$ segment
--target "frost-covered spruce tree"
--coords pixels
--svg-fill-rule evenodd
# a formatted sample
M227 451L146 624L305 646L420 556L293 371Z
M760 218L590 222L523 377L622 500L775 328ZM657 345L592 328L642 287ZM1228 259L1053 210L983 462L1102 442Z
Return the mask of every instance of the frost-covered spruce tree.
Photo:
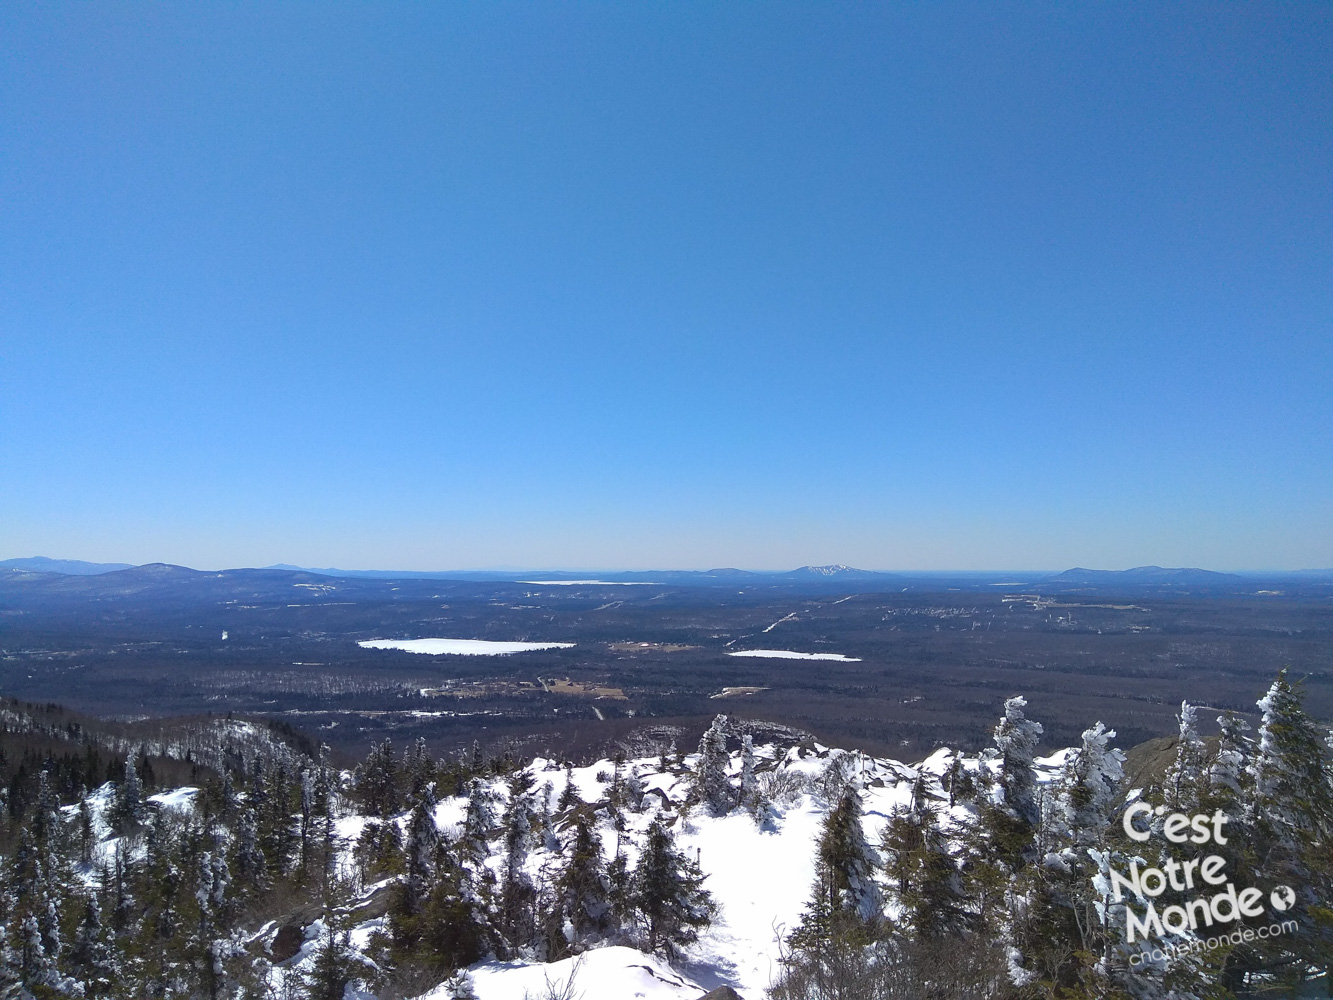
M36 842L44 852L57 851L61 848L61 823L59 811L59 805L48 768L43 768L38 775L38 788L28 825Z
M1289 831L1313 828L1321 832L1333 828L1333 806L1327 793L1329 754L1323 731L1305 712L1300 684L1290 684L1284 669L1257 704L1262 714L1257 747L1250 765L1256 810L1266 824Z
M460 848L465 857L476 866L481 865L489 854L489 841L491 829L494 824L494 796L481 779L473 777L467 784L467 802Z
M710 895L703 887L704 876L697 865L677 849L670 831L659 821L654 820L648 829L643 849L633 875L633 903L642 921L648 950L674 956L679 948L696 940L700 929L710 924L716 909Z
M600 841L595 828L594 817L589 811L581 810L573 815L573 833L565 853L565 858L553 881L551 906L547 918L547 961L557 959L591 942L606 930L611 907L608 880Z
M62 938L60 904L64 900L48 882L46 894L37 908L39 924L47 954L54 963L61 958L64 947Z
M436 767L430 756L425 737L418 737L411 749L405 756L404 768L407 773L410 795L415 796L420 795L427 784L437 781Z
M1058 833L1073 849L1076 854L1089 847L1103 846L1121 798L1124 772L1125 753L1110 747L1110 741L1117 734L1098 721L1095 726L1083 732L1080 746L1067 756L1056 794L1056 809L1061 827Z
M1040 817L1036 780L1033 770L1035 750L1043 730L1040 724L1027 718L1024 711L1027 704L1025 697L1017 696L1005 701L1004 714L994 733L995 747L998 752L999 772L999 786L1003 793L1003 806L1014 816L1030 826L1035 825Z
M1038 855L1037 837L1042 811L1033 764L1042 727L1025 716L1026 700L1018 696L1005 701L1003 715L994 732L994 745L980 754L974 784L976 804L976 818L965 826L961 838L962 859L959 868L976 932L1010 949L1010 970L1016 986L1026 977L1035 978L1035 973L1024 969L1022 953L1012 945L1025 923L1033 881L1039 881L1041 873L1032 873L1021 885L1019 876Z
M435 800L433 784L428 783L414 802L407 825L407 842L405 855L406 878L402 891L402 909L404 914L414 916L420 912L430 891L434 873L435 859L440 840L439 832L435 819Z
M868 943L878 933L881 911L879 891L873 877L874 863L863 833L860 792L855 782L847 782L835 807L827 815L818 844L815 863L815 881L799 926L790 939L793 947L811 954L818 954L833 946Z
M36 915L30 914L23 918L20 927L20 966L22 979L28 986L37 985L48 986L56 975L54 962L47 953L41 928Z
M1241 800L1249 794L1249 759L1252 747L1250 738L1245 735L1251 728L1247 722L1230 710L1217 718L1219 733L1216 751L1209 763L1207 775L1207 795L1211 803L1228 811L1234 816L1239 814Z
M727 774L729 759L726 747L727 716L718 714L701 739L699 746L699 760L694 782L692 797L703 805L713 814L719 816L726 814L736 805L736 797Z
M1197 708L1186 701L1182 701L1179 719L1179 733L1175 758L1164 777L1163 788L1167 805L1171 810L1191 814L1197 809L1205 795L1208 778L1208 751L1198 731Z
M387 737L379 744L373 745L355 775L354 789L361 799L366 812L372 815L385 818L395 815L401 810L398 765L395 757L391 739Z
M314 962L305 977L305 997L309 1000L343 1000L348 986L352 980L356 965L356 956L351 946L349 931L345 928L337 928L329 921L321 935Z
M261 841L264 852L275 878L282 878L290 873L297 836L292 821L294 786L298 777L294 762L278 759L266 773L267 790L259 810Z
M111 923L112 928L118 935L123 934L137 917L139 909L131 884L131 875L127 852L123 842L117 842L111 868L111 900L112 904Z
M1100 989L1108 989L1111 951L1119 936L1112 924L1104 870L1112 828L1122 797L1124 753L1108 745L1116 733L1099 722L1082 734L1081 745L1067 755L1060 779L1048 801L1038 839L1043 853L1041 863L1022 870L1014 884L1022 903L1011 931L1021 958L1012 955L1013 964L1037 972L1043 980L1060 983L1097 982Z
M1254 947L1251 963L1272 968L1296 960L1327 969L1333 950L1333 927L1321 919L1333 890L1333 789L1328 778L1333 762L1323 731L1304 710L1302 685L1289 683L1284 669L1257 704L1262 714L1256 748L1248 770L1252 790L1251 807L1243 814L1252 837L1257 865L1255 883L1265 891L1284 884L1296 892L1296 906L1283 916L1300 921L1302 933L1277 937Z
M443 992L444 1000L477 1000L473 978L469 972L463 970L454 974L441 984L440 988Z
M299 868L303 876L307 876L312 864L313 843L316 839L314 832L316 813L317 779L314 769L307 768L301 772L300 791L300 800L301 812L299 840Z
M85 904L84 912L75 935L70 957L73 965L74 978L84 984L84 991L87 996L103 997L110 996L118 978L116 952L107 930L103 924L100 905L95 895L90 895Z
M612 758L613 768L611 780L606 793L606 802L614 824L619 829L623 829L625 825L624 817L627 794L625 786L625 775L626 759L624 751L618 749Z
M229 922L227 892L230 880L224 857L206 851L199 857L194 898L197 906L197 927L190 943L196 958L194 964L200 974L200 984L210 998L218 997L223 987L224 963L231 953L226 934Z
M558 812L562 813L582 802L577 790L574 780L572 762L566 762L565 768L564 785L556 807Z
M741 766L739 806L760 822L766 810L755 769L755 758L752 735L747 733L742 737Z
M0 924L0 995L8 996L16 992L20 985L22 975L20 949L15 948L16 932L21 933L21 928L13 924L14 914L12 907L7 907L6 912L6 923Z
M237 824L234 857L237 878L243 892L252 895L262 892L270 885L268 866L260 843L258 819L254 808L246 808L240 812Z
M143 817L143 792L136 764L135 753L131 752L126 756L123 781L117 786L111 818L113 825L119 829L124 830L142 821Z
M902 913L901 922L918 940L936 940L962 930L967 922L959 875L940 825L938 809L930 794L924 774L919 774L914 781L911 799L906 806L894 809L881 836L881 850L887 875Z
M92 852L97 840L92 810L86 795L81 795L78 805L78 830L77 839L79 850L79 861L84 864L90 864L92 860ZM0 804L1 810L4 804Z
M500 926L511 955L516 955L533 941L535 934L535 922L533 908L535 889L525 867L531 838L530 804L531 776L522 768L511 773L508 784L508 803L503 817L505 856L500 885Z

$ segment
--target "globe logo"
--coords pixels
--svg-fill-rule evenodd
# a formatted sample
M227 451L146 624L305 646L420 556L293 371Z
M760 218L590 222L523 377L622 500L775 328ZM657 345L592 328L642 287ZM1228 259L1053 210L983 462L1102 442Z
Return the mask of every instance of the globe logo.
M1279 912L1284 912L1293 906L1295 902L1295 893L1291 887L1284 885L1279 885L1270 893L1270 900L1273 908Z

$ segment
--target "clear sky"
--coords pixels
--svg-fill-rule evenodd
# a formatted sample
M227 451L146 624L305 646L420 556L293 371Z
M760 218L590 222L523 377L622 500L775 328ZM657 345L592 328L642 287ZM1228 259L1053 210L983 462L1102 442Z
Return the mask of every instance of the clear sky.
M0 558L29 555L218 567L282 562L352 568L779 568L830 561L880 569L1123 567L1146 563L1231 569L1333 566L1333 5L1311 4L325 3L9 4L0 7Z

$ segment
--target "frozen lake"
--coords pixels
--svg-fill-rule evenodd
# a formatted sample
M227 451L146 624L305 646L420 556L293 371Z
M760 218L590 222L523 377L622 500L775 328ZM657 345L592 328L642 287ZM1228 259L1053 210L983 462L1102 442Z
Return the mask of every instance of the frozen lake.
M849 657L843 654L833 653L808 653L785 650L758 649L754 650L732 651L727 654L731 656L815 660L850 662L860 662L860 658Z
M414 653L437 655L449 654L458 655L506 655L526 651L571 648L575 643L557 643L513 642L446 638L424 638L409 640L369 640L357 642L362 648L400 650Z

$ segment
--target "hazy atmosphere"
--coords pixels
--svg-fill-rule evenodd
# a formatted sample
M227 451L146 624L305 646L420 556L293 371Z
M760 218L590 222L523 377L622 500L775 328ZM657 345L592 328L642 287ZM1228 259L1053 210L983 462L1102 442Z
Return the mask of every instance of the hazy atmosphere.
M1219 570L1333 566L1333 132L1333 15L1327 5L396 5L6 5L0 23L0 554L213 567L278 564L416 570L497 567L792 567L834 561L876 569L1204 566Z

